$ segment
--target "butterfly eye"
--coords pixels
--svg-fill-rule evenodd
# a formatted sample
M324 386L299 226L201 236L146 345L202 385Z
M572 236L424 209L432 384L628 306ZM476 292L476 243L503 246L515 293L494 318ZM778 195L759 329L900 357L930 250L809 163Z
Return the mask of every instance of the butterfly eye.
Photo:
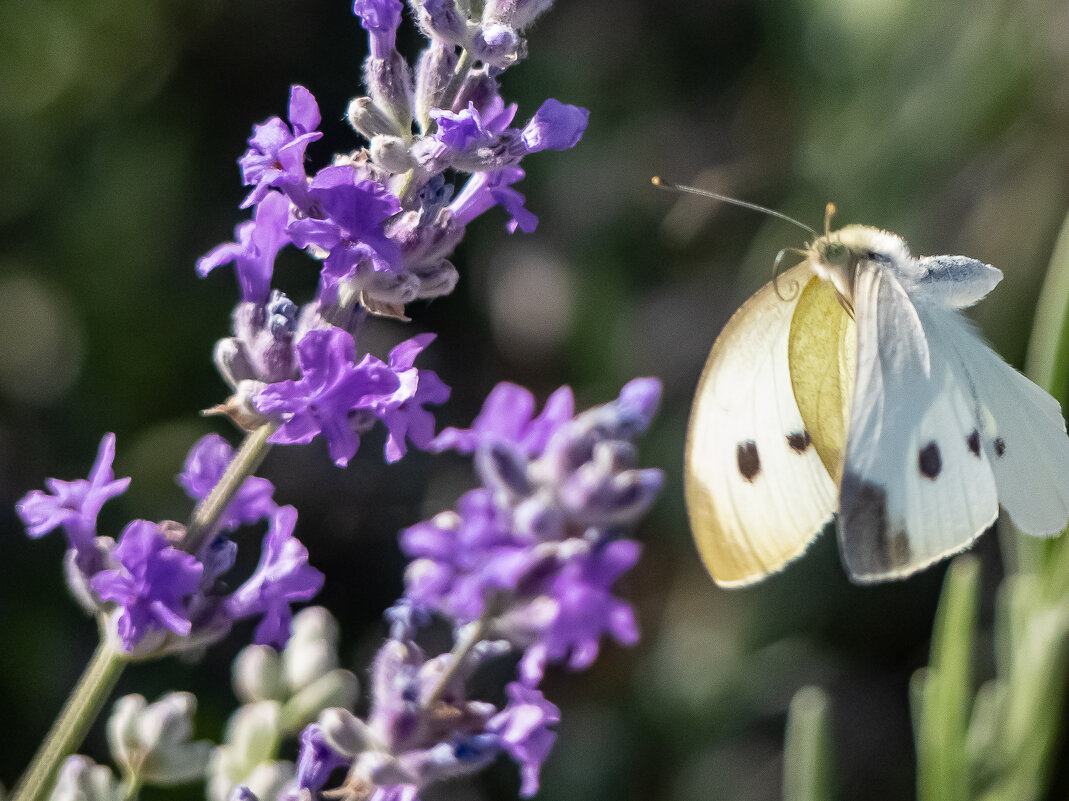
M830 242L825 245L823 257L828 265L833 266L845 265L848 260L849 253L847 247L841 243L835 242Z

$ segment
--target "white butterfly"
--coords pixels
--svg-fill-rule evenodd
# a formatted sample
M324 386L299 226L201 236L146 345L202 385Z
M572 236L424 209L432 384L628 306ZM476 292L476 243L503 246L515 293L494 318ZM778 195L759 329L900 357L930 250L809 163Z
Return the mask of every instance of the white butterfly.
M1003 277L997 268L963 256L912 257L900 236L858 224L831 233L826 230L804 250L805 260L779 278L792 292L786 299L772 282L761 289L734 314L712 348L695 396L687 439L685 485L690 522L705 565L719 585L734 586L756 582L801 554L837 510L838 543L847 571L857 583L902 578L966 547L995 521L1000 503L1018 528L1033 535L1054 535L1069 522L1069 441L1058 402L1003 361L958 311L981 300Z

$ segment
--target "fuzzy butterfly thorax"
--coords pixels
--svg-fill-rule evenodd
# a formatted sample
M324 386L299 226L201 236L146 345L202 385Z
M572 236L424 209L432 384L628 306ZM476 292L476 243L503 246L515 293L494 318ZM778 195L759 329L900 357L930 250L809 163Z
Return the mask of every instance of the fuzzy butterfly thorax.
M900 236L875 228L853 224L832 232L826 229L804 250L805 260L781 276L800 289L785 299L771 282L753 296L732 316L713 346L697 389L688 432L685 481L688 510L698 549L709 572L723 586L739 586L757 581L801 554L834 514L843 561L853 581L868 582L904 577L966 547L995 521L1000 503L1021 530L1038 536L1058 533L1069 519L1069 440L1057 401L997 357L958 311L982 299L1003 277L997 268L963 256L914 257Z

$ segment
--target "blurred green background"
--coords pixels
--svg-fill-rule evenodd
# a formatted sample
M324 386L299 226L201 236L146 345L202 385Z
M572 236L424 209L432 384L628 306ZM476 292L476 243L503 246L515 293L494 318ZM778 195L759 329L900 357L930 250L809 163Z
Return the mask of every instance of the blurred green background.
M704 357L730 313L768 278L776 251L803 243L797 229L743 210L660 193L648 184L654 173L766 204L819 227L827 200L838 204L836 223L861 222L900 232L918 253L962 253L1000 266L1006 280L974 316L1003 356L1020 365L1042 274L1069 197L1069 6L1052 0L929 2L918 0L675 0L579 0L559 4L529 32L530 57L504 76L504 93L526 120L547 95L591 109L590 128L575 151L533 156L521 188L541 222L534 235L507 235L502 212L479 219L454 259L463 277L453 296L409 308L413 323L376 322L365 343L380 355L400 337L426 330L440 333L426 360L455 391L438 424L468 424L489 387L502 379L527 384L542 399L562 382L573 385L583 406L607 401L632 375L659 375L667 388L660 419L643 443L643 461L667 470L667 490L644 529L645 558L620 589L637 604L644 640L633 650L610 646L587 674L552 671L545 690L564 709L561 736L543 774L544 799L778 799L785 706L798 687L816 682L831 695L838 786L842 798L911 798L914 766L906 684L923 663L943 568L888 586L856 588L844 578L832 536L825 535L803 560L755 588L727 592L708 581L693 550L683 509L681 467L687 412ZM131 517L184 519L190 508L173 479L191 442L211 430L238 440L226 423L197 416L225 394L209 360L213 342L227 333L237 288L228 269L198 281L192 264L245 218L237 166L252 124L284 111L290 83L303 83L321 102L326 137L309 150L314 165L360 144L341 119L348 99L358 93L365 34L342 0L2 0L0 31L0 558L0 781L10 788L91 653L96 632L61 588L62 535L29 542L13 514L14 501L48 477L84 477L103 431L118 433L117 474L134 476L130 492L103 513L101 533L115 533ZM444 508L474 481L465 461L416 453L393 467L381 463L382 436L369 438L347 471L332 467L321 444L274 450L261 470L301 512L298 531L328 578L321 600L344 621L343 663L362 675L381 635L380 613L402 589L396 531ZM118 691L194 690L202 699L198 735L218 738L233 701L227 681L230 660L250 634L243 628L194 665L173 660L128 669ZM508 765L471 784L452 785L428 796L512 798L519 783ZM282 261L275 280L300 302L314 292L314 267L299 257ZM988 590L1001 573L995 536L979 544ZM203 798L199 786L149 796ZM99 726L84 750L105 759ZM403 43L413 55L421 40L408 27Z

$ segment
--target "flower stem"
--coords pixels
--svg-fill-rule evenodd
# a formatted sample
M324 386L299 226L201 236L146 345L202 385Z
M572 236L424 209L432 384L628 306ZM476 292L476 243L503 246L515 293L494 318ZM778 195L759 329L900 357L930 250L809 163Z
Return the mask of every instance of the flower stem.
M451 652L452 658L450 665L440 677L429 694L423 699L421 706L426 710L435 704L440 698L445 689L460 669L469 653L482 638L485 627L485 621L480 619L463 626Z
M122 655L114 650L102 639L66 704L10 798L10 801L41 801L50 789L62 760L77 750L115 685L127 661Z
M223 513L248 478L258 467L270 449L268 439L279 427L278 423L271 422L263 425L249 433L218 483L206 498L201 501L194 510L181 546L188 553L197 553L214 532Z
M457 112L456 105L460 91L474 61L471 51L465 48L461 53L448 84L442 92L440 96L450 103L448 110Z

